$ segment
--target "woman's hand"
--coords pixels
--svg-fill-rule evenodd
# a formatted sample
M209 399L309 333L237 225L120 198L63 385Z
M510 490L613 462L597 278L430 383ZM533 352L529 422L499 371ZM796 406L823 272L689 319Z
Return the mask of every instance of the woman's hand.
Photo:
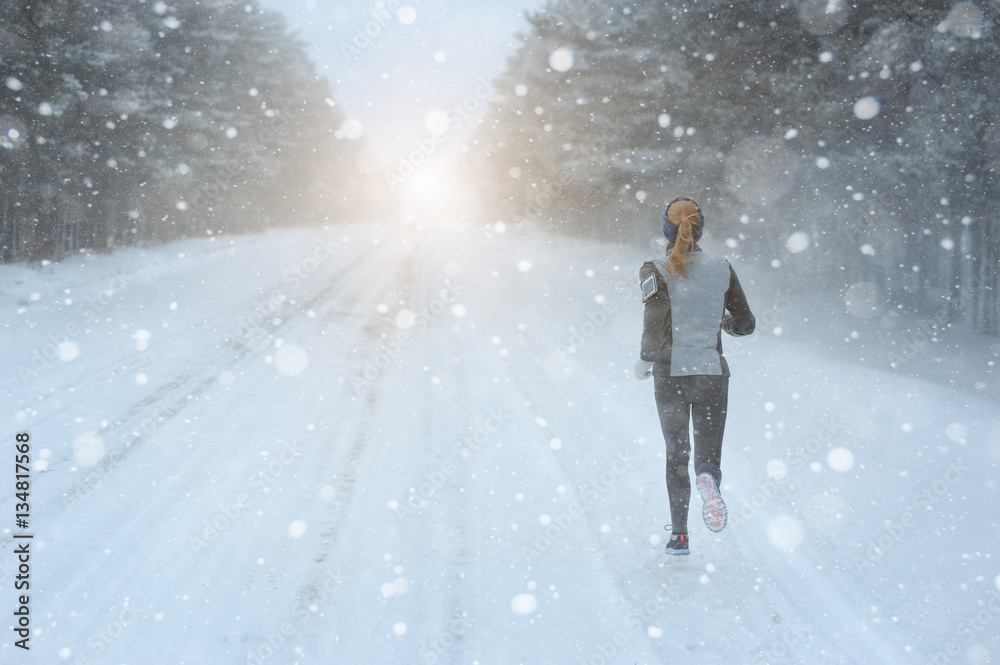
M635 366L635 374L637 379L644 380L650 378L652 369L654 363L640 359Z

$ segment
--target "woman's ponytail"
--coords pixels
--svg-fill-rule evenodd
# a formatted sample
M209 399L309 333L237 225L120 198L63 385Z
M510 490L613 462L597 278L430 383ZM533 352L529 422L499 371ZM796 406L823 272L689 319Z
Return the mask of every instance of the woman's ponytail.
M692 201L685 198L672 203L666 211L667 220L677 228L677 237L672 251L666 265L667 270L671 276L675 277L679 274L684 277L688 277L686 267L691 261L691 257L687 255L693 250L695 242L694 233L701 219L699 207Z

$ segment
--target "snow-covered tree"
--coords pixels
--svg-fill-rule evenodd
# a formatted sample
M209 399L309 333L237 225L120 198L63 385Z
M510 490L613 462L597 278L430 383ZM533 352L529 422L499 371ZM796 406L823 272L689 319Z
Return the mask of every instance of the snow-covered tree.
M251 230L278 220L302 221L351 191L350 174L356 147L333 136L342 119L329 86L306 58L304 46L278 13L262 11L254 1L235 3L224 0L186 0L128 3L106 0L30 2L1 1L0 49L0 244L3 260L57 256L84 247L100 249L141 240L164 240L184 235ZM314 181L321 176L330 195L323 199L314 196Z

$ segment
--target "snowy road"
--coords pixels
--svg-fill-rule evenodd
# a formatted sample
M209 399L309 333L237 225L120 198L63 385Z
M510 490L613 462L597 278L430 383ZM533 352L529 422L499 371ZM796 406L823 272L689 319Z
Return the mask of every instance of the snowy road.
M860 363L822 351L806 340L806 295L777 296L776 283L743 277L752 308L766 324L739 346L727 347L733 374L723 470L732 523L719 535L706 531L692 502L692 557L666 562L661 548L667 514L662 447L650 386L631 377L642 317L634 276L644 253L588 242L459 226L407 227L348 225L179 243L51 266L46 273L5 265L0 338L8 414L1 436L31 432L33 463L32 653L25 658L10 630L0 641L3 662L152 664L253 663L986 663L1000 656L1000 610L996 473L1000 410L990 393L894 375L886 363ZM0 548L0 602L14 604L12 539ZM0 476L0 515L14 516L13 472ZM851 321L811 323L850 331Z

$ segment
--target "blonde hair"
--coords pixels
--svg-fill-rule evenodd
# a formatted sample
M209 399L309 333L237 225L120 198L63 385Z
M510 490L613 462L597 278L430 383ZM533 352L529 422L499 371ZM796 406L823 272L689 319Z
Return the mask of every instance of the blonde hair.
M694 231L701 219L699 208L694 202L688 199L681 199L671 204L667 211L667 220L679 229L674 246L666 265L667 270L671 276L675 277L679 274L684 277L688 277L686 267L692 260L688 253L694 249Z

